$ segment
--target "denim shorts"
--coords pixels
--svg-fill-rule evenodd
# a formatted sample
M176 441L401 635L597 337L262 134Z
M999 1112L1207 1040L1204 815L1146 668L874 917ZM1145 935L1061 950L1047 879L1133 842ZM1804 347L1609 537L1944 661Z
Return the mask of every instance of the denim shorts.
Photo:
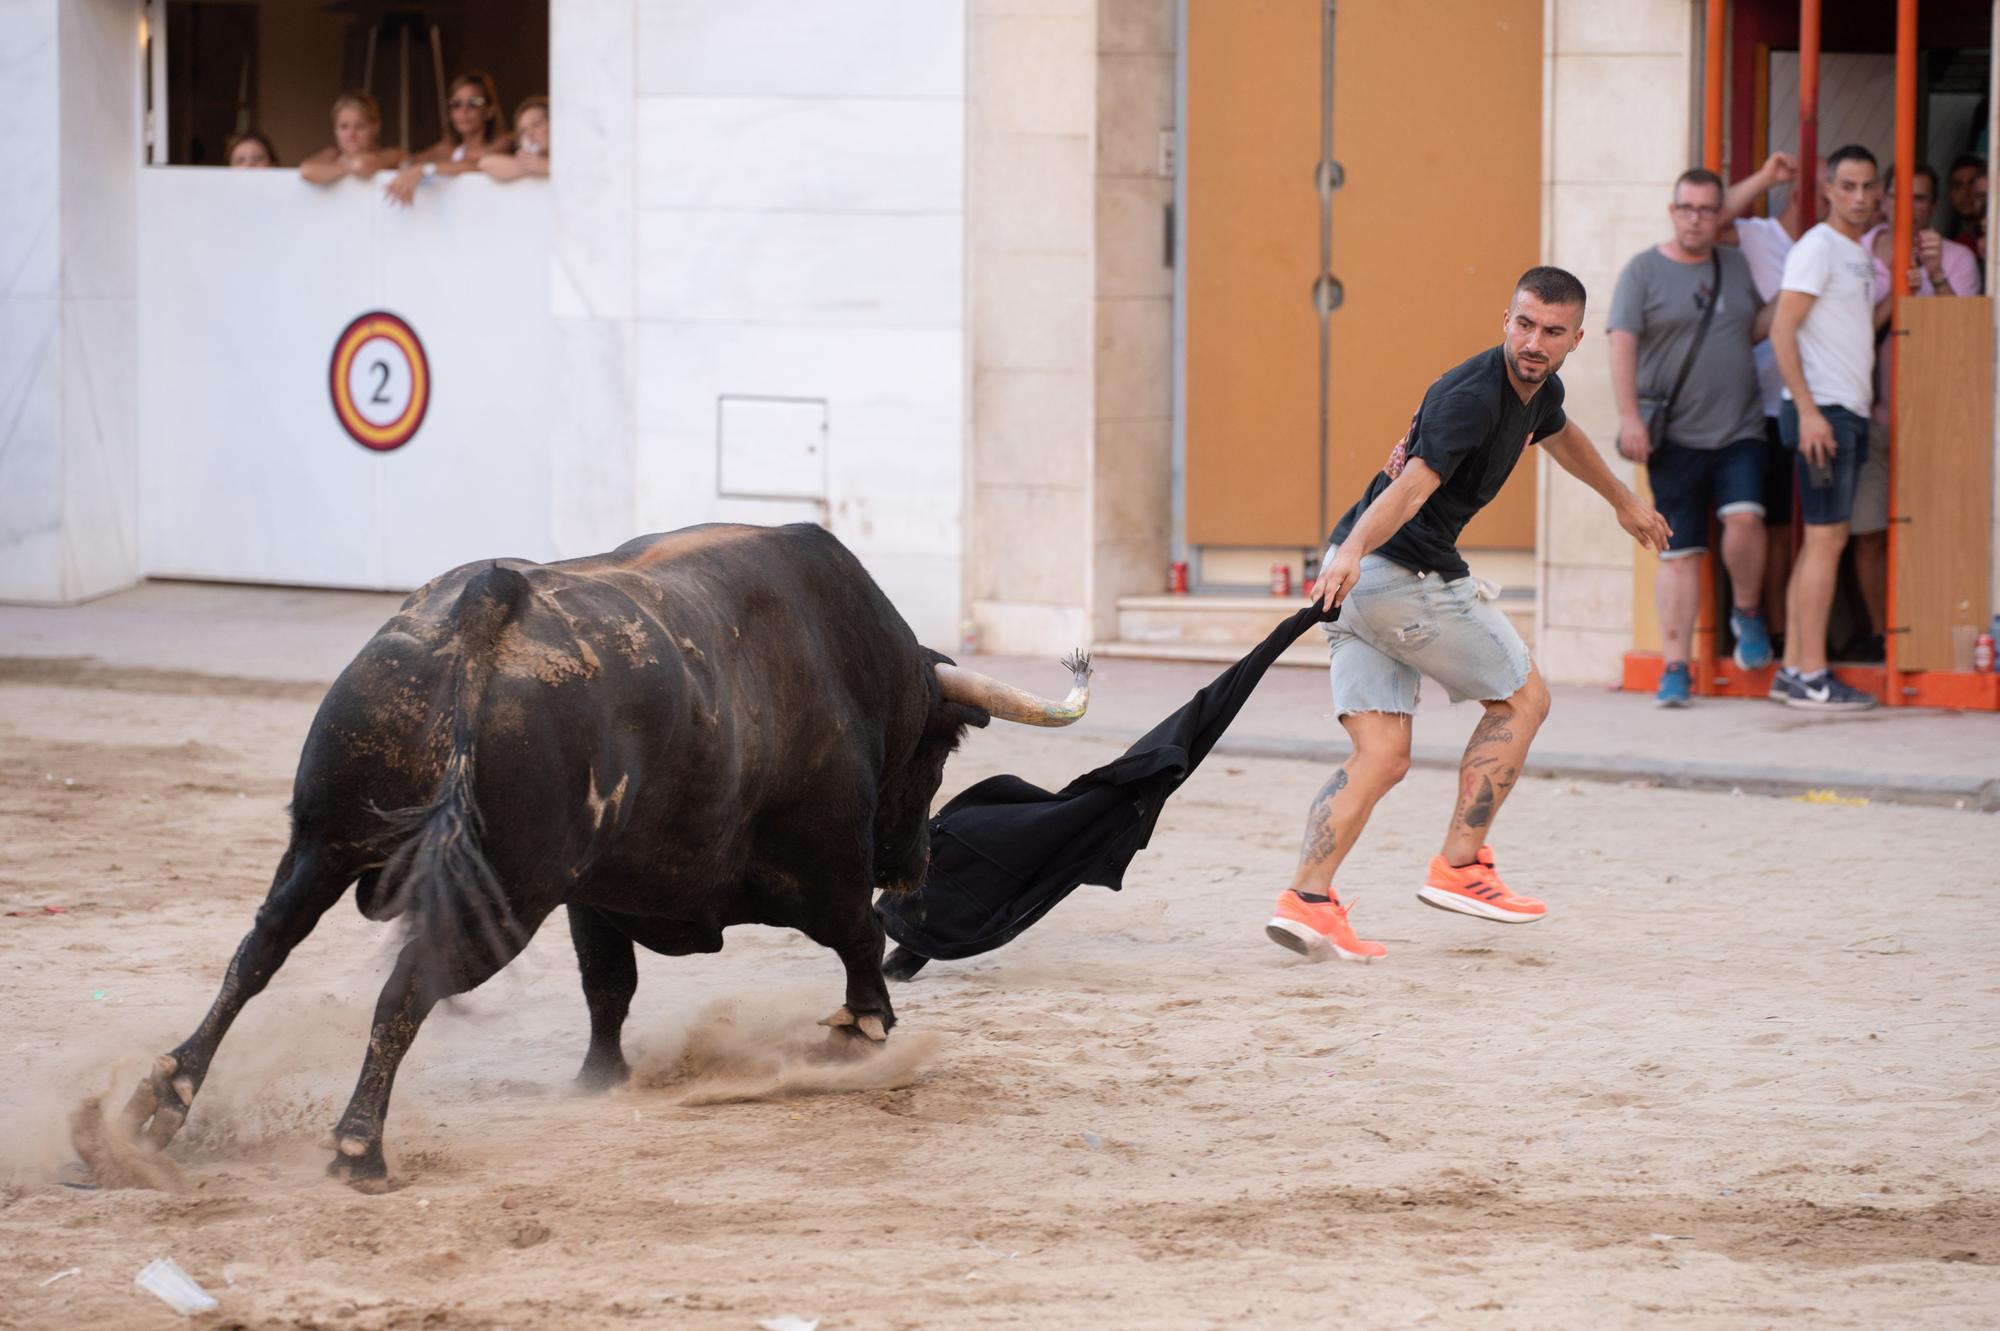
M1337 717L1366 712L1413 715L1417 702L1420 677L1426 675L1444 686L1452 702L1506 699L1521 690L1531 667L1527 647L1477 578L1467 577L1447 582L1435 573L1418 574L1377 554L1362 559L1358 580L1343 602L1340 618L1323 626L1329 640L1331 692Z
M1777 416L1766 416L1764 436L1765 444L1764 489L1766 525L1788 526L1792 520L1795 460L1783 443Z
M1871 419L1869 427L1869 448L1857 478L1850 522L1850 534L1855 536L1879 534L1886 531L1888 524L1888 426Z
M1653 450L1646 464L1655 506L1672 529L1668 547L1662 558L1670 559L1704 553L1708 547L1709 515L1725 516L1746 511L1762 518L1766 511L1764 499L1765 442L1761 435L1738 440L1718 449L1696 450L1667 441Z
M1841 406L1821 404L1819 409L1831 425L1837 445L1830 464L1831 481L1815 488L1811 479L1811 467L1799 451L1799 418L1795 403L1787 399L1781 406L1780 428L1784 444L1795 455L1797 492L1802 520L1806 525L1832 525L1850 522L1858 480L1868 452L1868 419Z

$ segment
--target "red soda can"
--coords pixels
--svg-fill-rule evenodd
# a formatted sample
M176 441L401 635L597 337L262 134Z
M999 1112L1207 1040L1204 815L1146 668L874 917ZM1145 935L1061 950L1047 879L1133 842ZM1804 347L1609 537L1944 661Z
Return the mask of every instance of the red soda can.
M1188 565L1186 561L1175 561L1170 564L1168 589L1170 594L1185 594L1189 591Z
M1285 562L1271 566L1270 591L1272 596L1287 597L1292 594L1292 578L1290 565Z
M1974 670L1980 673L1989 673L1994 670L1996 658L1996 649L1994 637L1990 634L1980 634L1976 641L1973 656Z

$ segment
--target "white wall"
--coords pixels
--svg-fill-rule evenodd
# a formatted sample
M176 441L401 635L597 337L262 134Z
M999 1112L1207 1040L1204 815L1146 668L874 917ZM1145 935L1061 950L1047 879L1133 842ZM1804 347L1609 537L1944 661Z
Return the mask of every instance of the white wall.
M549 433L559 375L549 303L550 200L543 181L501 185L478 176L428 182L409 211L385 204L379 185L353 181L316 189L283 172L151 167L139 173L138 373L142 552L148 574L375 588L411 588L456 564L491 556L552 557ZM376 453L355 443L337 423L328 392L328 366L337 340L352 318L378 308L409 321L425 347L433 381L429 409L415 437L394 452Z
M1614 472L1632 482L1637 469L1615 456L1616 412L1611 392L1604 325L1617 275L1630 256L1663 238L1671 181L1690 164L1689 96L1695 65L1689 0L1549 0L1545 16L1545 260L1576 273L1591 294L1585 338L1562 372L1568 414L1592 437ZM1538 460L1538 599L1535 654L1541 670L1551 681L1609 683L1620 678L1623 654L1632 647L1634 546L1596 495L1541 456Z
M0 5L0 123L8 127L0 154L0 401L0 599L65 602L101 594L136 580L135 401L132 388L135 267L133 176L139 153L137 90L138 8L115 0L8 0Z
M588 382L593 403L558 456L573 456L631 429L629 491L638 528L652 530L714 520L821 520L854 549L924 639L949 646L960 618L964 415L964 10L959 0L739 0L726 6L707 0L554 0L551 17L559 172L580 159L589 205L558 210L558 315L567 364ZM739 499L721 494L719 402L740 397L824 402L824 500ZM566 510L579 530L602 505L582 494ZM585 486L608 492L628 473L604 474Z

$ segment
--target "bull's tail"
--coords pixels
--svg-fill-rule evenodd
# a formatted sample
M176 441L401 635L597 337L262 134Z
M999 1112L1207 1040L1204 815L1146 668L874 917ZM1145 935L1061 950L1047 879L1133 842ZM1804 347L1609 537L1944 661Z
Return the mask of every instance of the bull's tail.
M428 804L381 812L398 846L381 870L380 899L396 903L386 914L405 913L411 940L418 945L419 977L431 998L441 998L477 985L514 956L528 939L482 846L484 827L473 784L478 713L490 677L496 639L531 595L527 580L518 572L491 564L466 582L453 612L459 649L452 688L451 747L439 782Z

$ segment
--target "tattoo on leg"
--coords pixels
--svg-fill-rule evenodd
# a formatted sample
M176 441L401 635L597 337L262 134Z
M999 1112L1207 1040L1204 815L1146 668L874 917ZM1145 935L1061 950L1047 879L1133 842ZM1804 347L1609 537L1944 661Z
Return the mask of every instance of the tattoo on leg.
M1476 725L1468 742L1468 749L1487 744L1510 744L1515 740L1510 727L1513 717L1511 707L1496 707L1488 709Z
M1309 815L1308 825L1300 854L1300 864L1313 864L1328 858L1336 848L1336 837L1332 822L1332 807L1335 797L1348 783L1348 774L1343 767L1323 786L1316 797Z
M1492 819L1496 797L1494 785L1491 779L1481 776L1480 788L1466 812L1463 821L1467 827L1477 829L1486 827Z

